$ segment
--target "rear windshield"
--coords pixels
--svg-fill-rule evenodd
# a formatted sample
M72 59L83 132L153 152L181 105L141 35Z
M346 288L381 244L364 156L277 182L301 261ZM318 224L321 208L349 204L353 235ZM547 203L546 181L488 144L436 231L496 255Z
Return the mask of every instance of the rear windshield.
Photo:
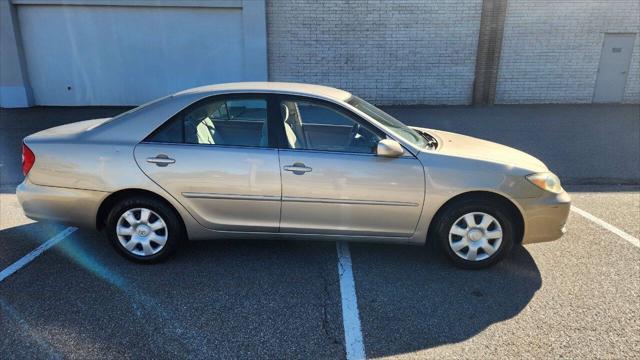
M98 127L101 127L106 125L120 118L128 115L133 114L153 104L164 100L172 96L166 96L161 98L150 101L139 106L133 108L125 112L121 113L98 125Z

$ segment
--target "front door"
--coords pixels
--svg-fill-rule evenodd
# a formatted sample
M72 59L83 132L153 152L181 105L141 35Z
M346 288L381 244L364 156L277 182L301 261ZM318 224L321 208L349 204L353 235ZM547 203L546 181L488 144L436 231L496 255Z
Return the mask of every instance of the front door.
M593 101L597 103L618 103L623 101L626 82L635 38L635 34L605 34L604 40L597 77Z
M282 182L282 206L280 232L288 233L327 234L407 237L414 234L422 208L424 196L424 172L421 164L410 152L399 158L386 158L375 155L376 143L386 135L352 114L332 104L298 97L287 98L283 97L280 103L285 136L284 149L280 149L280 159Z
M144 173L173 196L205 227L217 230L238 231L258 231L277 232L280 216L280 205L281 189L278 150L270 145L267 126L267 98L258 95L246 96L213 97L201 101L187 108L172 118L135 149L135 158Z

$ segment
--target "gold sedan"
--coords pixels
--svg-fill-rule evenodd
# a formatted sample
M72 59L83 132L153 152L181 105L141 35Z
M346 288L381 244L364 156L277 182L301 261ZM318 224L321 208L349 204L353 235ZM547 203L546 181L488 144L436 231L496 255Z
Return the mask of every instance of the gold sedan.
M420 244L435 240L454 264L466 268L482 268L501 260L514 245L553 240L562 237L571 202L556 176L538 159L512 148L463 135L431 129L409 127L365 101L345 91L317 85L266 82L222 84L191 89L149 103L113 118L89 120L41 131L24 139L23 154L24 181L18 186L17 195L28 218L52 220L103 230L119 254L137 262L154 262L168 257L183 239L202 240L230 238L339 240Z

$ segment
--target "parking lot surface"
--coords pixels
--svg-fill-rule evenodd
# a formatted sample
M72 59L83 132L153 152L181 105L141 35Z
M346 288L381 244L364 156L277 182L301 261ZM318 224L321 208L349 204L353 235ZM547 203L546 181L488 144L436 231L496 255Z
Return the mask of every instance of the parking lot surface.
M0 352L10 358L151 358L232 358L345 358L345 350L335 243L280 241L235 241L190 243L168 262L150 266L135 265L117 256L100 233L79 229L0 283ZM458 270L429 248L394 245L350 244L360 319L366 357L431 358L467 358L500 357L635 358L640 351L640 248L572 211L566 235L559 241L516 248L511 256L493 268L482 271ZM19 214L15 196L8 191L1 195L2 219L0 226L0 269L10 265L64 228L59 224L32 222ZM609 187L593 186L570 189L576 205L631 234L638 234L638 217L629 216L640 209L640 188L625 186Z
M567 184L640 184L640 106L636 105L503 105L487 107L452 106L396 106L383 108L406 124L455 132L478 137L514 147L538 157ZM74 121L114 116L131 107L35 107L24 109L0 109L0 186L17 185L22 179L20 165L20 145L23 137L40 130Z
M0 358L346 358L346 349L341 288L342 274L335 242L231 241L189 243L167 262L150 266L136 265L118 256L101 233L80 229L72 233L0 281ZM640 248L630 240L640 238L640 185L566 185L576 207L629 235L626 239L575 211L571 212L565 236L558 241L517 247L507 259L490 269L479 271L458 270L432 248L396 245L349 244L357 305L365 355L369 358L463 359L496 358L592 358L635 359L640 353ZM11 185L0 186L0 273L68 227L60 224L32 221L23 216ZM5 179L19 178L18 174L5 175ZM612 174L609 183L621 178ZM6 139L19 136L5 133Z

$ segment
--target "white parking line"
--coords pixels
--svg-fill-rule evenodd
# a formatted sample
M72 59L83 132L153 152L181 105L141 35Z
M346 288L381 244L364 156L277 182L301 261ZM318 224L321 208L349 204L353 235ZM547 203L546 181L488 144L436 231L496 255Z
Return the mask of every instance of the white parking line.
M26 255L0 272L0 282L1 282L26 265L40 255L45 251L52 247L65 238L77 230L77 228L73 227L67 227L67 228L48 240Z
M640 247L640 239L637 238L610 224L591 214L583 210L572 205L571 210L606 229L614 233L627 241L636 247Z
M343 323L345 339L346 357L349 360L364 359L366 358L359 316L355 286L353 275L351 258L348 243L344 242L337 242L338 266L342 307Z

